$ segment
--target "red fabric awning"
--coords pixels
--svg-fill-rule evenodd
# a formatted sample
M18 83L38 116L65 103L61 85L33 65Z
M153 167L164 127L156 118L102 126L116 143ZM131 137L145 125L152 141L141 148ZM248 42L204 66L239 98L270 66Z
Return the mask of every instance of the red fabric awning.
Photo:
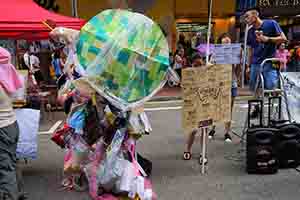
M76 29L78 30L84 25L85 21L81 19L64 16L51 12L39 6L31 0L0 0L1 5L0 8L0 39L20 39L35 40L44 39L48 38L49 28L43 24L43 21L50 20L56 23L56 25L68 28Z

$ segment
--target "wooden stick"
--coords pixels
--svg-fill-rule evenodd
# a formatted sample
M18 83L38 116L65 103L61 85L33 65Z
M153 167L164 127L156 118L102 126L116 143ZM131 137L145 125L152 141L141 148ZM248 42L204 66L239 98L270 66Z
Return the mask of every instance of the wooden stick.
M42 21L43 24L52 31L53 30L54 30L50 25L45 22L47 21Z
M207 127L203 127L202 129L201 127L202 135L202 166L201 173L204 174L205 174L205 167L206 151L206 137L208 128Z

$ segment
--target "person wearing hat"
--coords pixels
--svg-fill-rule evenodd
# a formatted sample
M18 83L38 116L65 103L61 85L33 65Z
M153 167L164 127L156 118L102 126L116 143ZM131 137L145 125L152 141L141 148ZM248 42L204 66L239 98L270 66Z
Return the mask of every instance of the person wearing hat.
M0 199L15 200L18 198L18 190L16 174L16 156L17 144L19 136L19 131L17 123L15 114L13 110L12 102L10 96L18 90L18 89L23 87L23 83L20 77L15 68L11 63L11 56L9 52L4 48L0 47L0 161Z

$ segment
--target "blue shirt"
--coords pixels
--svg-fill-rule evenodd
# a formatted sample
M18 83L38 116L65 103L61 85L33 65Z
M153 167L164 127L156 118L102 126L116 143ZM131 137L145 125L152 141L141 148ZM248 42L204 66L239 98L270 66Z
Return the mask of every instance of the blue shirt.
M275 37L279 36L283 32L279 25L276 21L272 20L264 20L263 23L260 28L256 29L254 27L249 30L248 34L248 38L247 42L250 47L252 48L253 52L251 64L260 64L266 59L275 57L276 49L276 44L272 42L262 43L257 42L256 37L255 31L257 30L263 32L263 35L270 37Z

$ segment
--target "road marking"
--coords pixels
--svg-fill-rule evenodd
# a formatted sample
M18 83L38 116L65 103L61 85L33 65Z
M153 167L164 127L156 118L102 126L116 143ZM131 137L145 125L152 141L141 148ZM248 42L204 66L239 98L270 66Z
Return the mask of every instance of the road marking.
M64 121L60 120L58 121L47 131L41 131L37 134L42 135L47 135L55 133L54 132L63 122Z
M146 105L157 104L180 104L184 102L181 100L171 100L169 101L151 101L146 103Z
M151 108L146 108L143 110L148 111L161 111L174 110L178 110L182 109L182 106L177 106L175 107L165 107Z

